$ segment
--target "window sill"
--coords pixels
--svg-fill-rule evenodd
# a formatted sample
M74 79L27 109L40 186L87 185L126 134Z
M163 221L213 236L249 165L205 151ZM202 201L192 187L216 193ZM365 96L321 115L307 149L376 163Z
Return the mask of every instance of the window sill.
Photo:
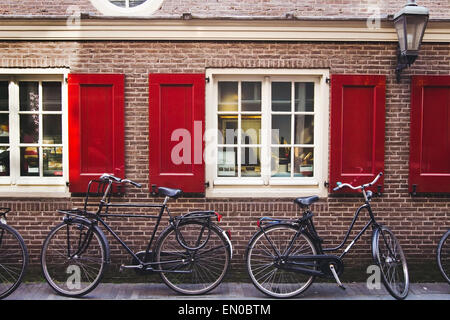
M68 188L64 185L38 185L40 186L32 185L0 185L0 197L15 198L24 198L22 197L31 198L65 198L70 197L70 193L68 192Z

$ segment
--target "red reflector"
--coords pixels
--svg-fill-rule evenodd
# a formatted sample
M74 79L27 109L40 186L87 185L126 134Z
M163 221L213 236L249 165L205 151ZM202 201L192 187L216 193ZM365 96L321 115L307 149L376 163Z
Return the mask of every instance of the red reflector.
M231 240L231 234L230 230L227 230L226 233L228 236L229 240Z
M216 212L215 213L217 217L218 222L220 222L222 218L222 215Z
M258 220L257 222L257 226L259 229L260 225L260 220Z

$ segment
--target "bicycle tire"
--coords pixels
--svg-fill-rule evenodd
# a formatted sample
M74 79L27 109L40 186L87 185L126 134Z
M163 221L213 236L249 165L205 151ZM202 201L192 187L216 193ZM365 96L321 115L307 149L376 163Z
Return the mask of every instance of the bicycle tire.
M297 232L298 228L288 224L279 223L264 228L256 233L249 242L246 253L246 262L247 272L251 280L257 289L269 296L276 298L288 298L296 296L308 289L315 279L314 275L306 275L298 272L283 270L275 265L278 254L269 251L275 246L280 253L285 252L287 246L290 242L292 238ZM317 254L317 250L312 240L307 234L301 233L293 247L291 253L313 255ZM278 283L275 283L276 279L280 279ZM279 238L275 239L278 234ZM316 270L316 267L311 268Z
M223 280L227 272L230 263L231 255L229 245L222 232L214 223L206 222L210 232L208 241L200 249L190 250L180 245L177 239L177 232L173 226L169 226L159 236L154 255L154 261L157 266L156 268L165 284L176 292L186 295L199 295L207 293L217 287ZM202 241L198 235L198 229L205 227L205 221L190 220L188 221L182 221L177 225L178 231L183 233L184 242L188 243L191 241ZM194 247L189 244L188 247Z
M0 299L5 298L15 291L20 285L24 277L29 260L29 257L26 245L21 235L13 228L0 222Z
M450 264L449 266L450 258L450 228L441 238L437 247L437 262L439 270L443 278L450 284Z
M409 276L407 264L405 256L399 242L391 230L385 226L380 226L374 229L372 240L372 253L375 263L380 267L381 279L388 292L395 298L400 300L405 299L409 291Z
M71 297L77 297L85 295L95 289L101 281L104 272L109 251L102 235L86 221L79 219L70 219L58 225L51 230L44 242L41 253L41 266L44 277L49 285L60 295Z

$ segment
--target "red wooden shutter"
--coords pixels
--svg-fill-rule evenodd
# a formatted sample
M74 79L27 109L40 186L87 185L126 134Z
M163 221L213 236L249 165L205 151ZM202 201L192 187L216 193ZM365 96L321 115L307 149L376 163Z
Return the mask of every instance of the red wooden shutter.
M412 76L411 101L411 122L410 145L410 165L409 184L410 192L425 193L450 193L450 76Z
M102 173L109 173L123 178L124 174L124 76L120 74L69 74L68 81L69 125L69 168L70 192L86 192L89 180L98 178Z
M149 74L149 158L150 184L161 186L181 189L185 192L203 193L205 189L205 177L203 155L204 144L203 139L205 108L205 74Z
M333 75L331 80L331 118L330 159L330 193L335 186L337 182L349 183L355 186L372 181L378 173L384 170L384 147L385 125L385 76L375 75ZM378 186L383 186L382 177L373 189L378 191ZM351 192L347 187L338 192Z

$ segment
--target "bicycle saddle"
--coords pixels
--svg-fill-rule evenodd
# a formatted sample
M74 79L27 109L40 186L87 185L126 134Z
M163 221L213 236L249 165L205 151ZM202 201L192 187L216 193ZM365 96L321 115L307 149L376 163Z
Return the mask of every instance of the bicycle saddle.
M178 189L174 189L163 187L158 187L158 190L159 194L173 198L177 198L182 195L182 190Z
M315 202L319 200L319 198L316 194L315 196L305 197L300 197L295 199L294 202L301 206L308 206Z

